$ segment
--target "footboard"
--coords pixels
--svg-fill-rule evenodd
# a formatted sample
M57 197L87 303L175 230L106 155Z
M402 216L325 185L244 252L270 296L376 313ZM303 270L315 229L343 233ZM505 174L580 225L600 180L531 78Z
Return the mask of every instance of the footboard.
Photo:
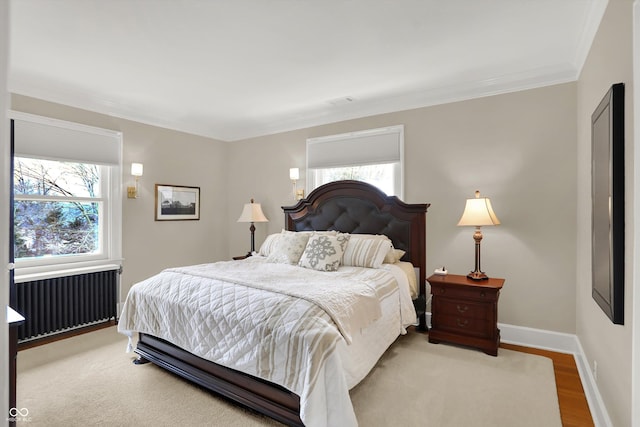
M210 390L260 413L264 414L288 425L295 426L304 426L299 415L300 410L299 397L294 393L278 385L214 363L198 357L166 341L150 335L139 333L140 338L135 352L142 358Z

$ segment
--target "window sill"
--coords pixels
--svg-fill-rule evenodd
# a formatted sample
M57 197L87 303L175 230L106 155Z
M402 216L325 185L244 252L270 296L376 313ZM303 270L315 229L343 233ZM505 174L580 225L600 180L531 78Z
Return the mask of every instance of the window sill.
M42 267L31 267L15 268L14 283L20 283L38 280L82 274L104 271L117 270L121 268L120 260L103 260L102 262L88 265L73 265L69 264L63 265L50 266L45 269Z

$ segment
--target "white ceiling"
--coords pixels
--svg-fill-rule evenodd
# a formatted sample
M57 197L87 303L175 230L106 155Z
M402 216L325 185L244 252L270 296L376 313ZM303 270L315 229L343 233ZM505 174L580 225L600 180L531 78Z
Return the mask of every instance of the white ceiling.
M154 125L230 141L377 114L576 80L607 4L604 0L165 0L10 0L10 32L9 91Z

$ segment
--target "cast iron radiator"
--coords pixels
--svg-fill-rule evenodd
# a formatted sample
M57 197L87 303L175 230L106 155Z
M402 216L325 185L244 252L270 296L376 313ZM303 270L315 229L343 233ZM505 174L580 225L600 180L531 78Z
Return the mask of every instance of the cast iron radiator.
M18 329L18 342L24 342L81 327L109 321L117 317L117 306L119 275L119 270L111 270L24 282L16 284L17 311L23 315L26 320Z

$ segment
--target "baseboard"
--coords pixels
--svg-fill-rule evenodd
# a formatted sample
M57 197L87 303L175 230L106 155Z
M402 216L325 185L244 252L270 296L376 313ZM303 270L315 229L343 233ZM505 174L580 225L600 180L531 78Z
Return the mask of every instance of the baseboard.
M576 335L504 324L500 323L499 327L502 342L564 353L573 354L593 420L596 427L612 427L612 423L599 391L580 341Z
M554 351L564 353L576 354L582 349L579 343L576 335L545 330L531 328L499 323L498 326L500 330L501 342Z

